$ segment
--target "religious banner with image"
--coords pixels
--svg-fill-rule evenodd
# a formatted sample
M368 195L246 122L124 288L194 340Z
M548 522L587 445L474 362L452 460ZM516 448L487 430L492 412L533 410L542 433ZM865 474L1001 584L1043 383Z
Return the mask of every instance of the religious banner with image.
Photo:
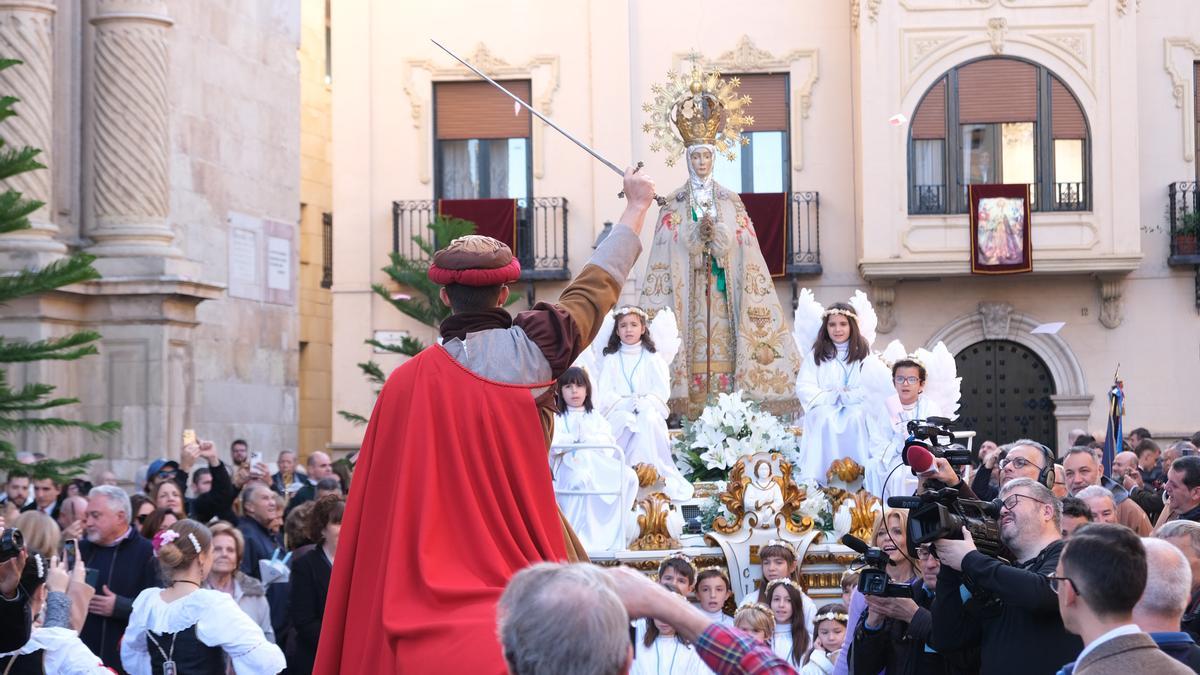
M1029 186L1024 184L969 185L971 261L971 273L976 274L1008 274L1030 272L1032 267L1030 227Z

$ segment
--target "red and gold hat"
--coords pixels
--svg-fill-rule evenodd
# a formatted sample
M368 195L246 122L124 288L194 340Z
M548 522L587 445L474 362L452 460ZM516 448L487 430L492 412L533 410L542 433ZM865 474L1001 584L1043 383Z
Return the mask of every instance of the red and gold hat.
M430 280L439 285L458 284L477 287L503 285L520 279L521 265L507 245L493 238L481 235L467 235L452 240L449 245L435 253L428 274Z

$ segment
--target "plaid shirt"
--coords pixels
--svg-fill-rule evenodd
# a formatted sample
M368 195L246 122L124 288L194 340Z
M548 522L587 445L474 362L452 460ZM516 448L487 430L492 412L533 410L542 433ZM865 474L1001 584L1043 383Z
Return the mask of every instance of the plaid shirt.
M719 675L778 675L795 674L796 670L781 659L767 646L756 644L755 640L745 633L716 624L711 624L700 636L696 644L697 651L707 666Z

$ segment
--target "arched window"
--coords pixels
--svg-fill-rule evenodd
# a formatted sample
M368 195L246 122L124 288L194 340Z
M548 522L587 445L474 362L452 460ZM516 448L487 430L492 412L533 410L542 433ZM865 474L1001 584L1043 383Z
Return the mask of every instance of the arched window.
M1029 183L1033 211L1085 211L1090 209L1090 152L1087 120L1077 99L1058 77L1041 65L1010 57L989 57L961 64L947 72L930 87L918 105L910 123L908 175L910 214L966 213L968 184Z

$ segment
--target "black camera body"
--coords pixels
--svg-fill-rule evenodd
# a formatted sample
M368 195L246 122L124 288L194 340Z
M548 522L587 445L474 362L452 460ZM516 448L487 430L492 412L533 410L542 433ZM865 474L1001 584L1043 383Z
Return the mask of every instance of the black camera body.
M934 457L943 458L952 466L965 466L971 464L971 452L964 448L953 448L954 438L950 419L936 416L925 419L915 419L907 422L908 438L905 442L902 457L905 464L912 467L914 462L910 457L910 448L915 447L922 448Z
M0 564L4 563L11 559L16 558L24 548L23 536L19 529L13 528L8 528L0 531Z
M965 527L971 535L978 550L989 556L1002 559L1011 559L1011 554L1001 540L998 520L1002 503L998 499L988 502L978 500L960 499L957 490L952 488L942 488L911 497L892 497L887 500L890 507L909 509L907 533L907 542L910 554L916 556L916 546L942 539L963 539L962 531Z
M847 533L841 538L842 543L860 554L858 561L863 566L859 573L858 589L862 594L883 597L898 597L913 598L912 587L907 584L891 582L885 570L890 561L887 555L882 549L870 546L865 542Z

